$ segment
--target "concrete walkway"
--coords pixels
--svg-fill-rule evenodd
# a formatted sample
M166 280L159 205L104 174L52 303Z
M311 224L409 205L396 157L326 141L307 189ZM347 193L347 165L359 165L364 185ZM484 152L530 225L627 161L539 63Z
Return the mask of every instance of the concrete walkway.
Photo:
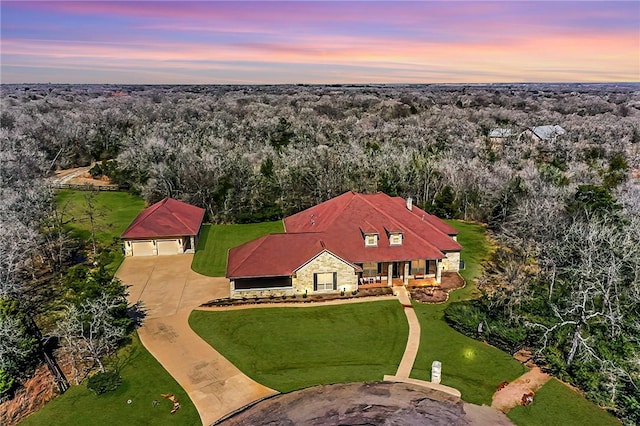
M216 298L229 297L229 284L227 279L206 277L192 271L190 267L194 255L175 256L131 257L125 259L116 275L124 284L129 285L129 303L141 302L147 310L147 315L138 333L143 344L184 389L192 400L204 425L209 425L231 412L277 392L254 381L244 374L202 339L189 327L188 320L191 311L201 304Z
M409 377L416 359L420 343L421 330L419 321L410 300L407 290L404 286L395 286L392 291L398 296L399 301L403 307L409 326L408 338L404 353L395 376L387 375L383 376L384 381L408 383L446 393L455 397L460 398L462 394L458 390L444 385L416 379L413 379Z
M411 303L407 290L403 285L398 287L393 287L393 292L398 295L398 299L403 307L409 326L408 338L404 354L396 373L396 377L409 378L411 372L416 358L419 347L421 331L419 322L414 309Z

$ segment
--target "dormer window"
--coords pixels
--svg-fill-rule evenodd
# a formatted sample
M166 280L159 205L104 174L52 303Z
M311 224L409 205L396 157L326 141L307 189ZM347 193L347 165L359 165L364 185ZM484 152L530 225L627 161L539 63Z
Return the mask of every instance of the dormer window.
M365 246L368 247L377 247L378 243L378 235L376 234L365 234L364 236L365 242Z
M389 234L389 241L391 246L395 246L402 245L403 235L402 233L398 232L394 232Z

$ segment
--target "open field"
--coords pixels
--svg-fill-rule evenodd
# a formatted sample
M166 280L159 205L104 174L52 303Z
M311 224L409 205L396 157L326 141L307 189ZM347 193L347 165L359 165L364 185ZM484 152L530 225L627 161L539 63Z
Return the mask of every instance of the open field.
M127 192L102 192L61 190L56 195L56 201L62 211L64 221L68 223L68 227L74 235L87 241L91 240L91 226L89 218L88 198L92 198L97 242L104 245L108 245L124 231L131 222L145 207L145 202L140 198Z
M216 225L204 225L201 230L200 237L197 249L192 265L193 270L204 275L217 277L221 276L225 276L228 250L231 248L270 233L278 233L284 231L282 221L269 222L246 224Z
M140 198L127 192L99 192L72 190L59 190L55 198L61 212L65 225L72 235L91 245L91 233L90 210L94 218L95 237L97 245L104 247L113 246L111 251L113 259L107 267L114 272L123 260L123 254L120 248L119 238L121 234L133 220L145 207L145 202ZM89 201L94 208L89 209Z
M190 326L210 344L251 378L282 393L319 384L366 381L381 381L384 374L394 374L402 357L408 334L408 325L402 308L396 300L354 304L292 308L272 308L226 311L194 311L190 318Z
M185 392L142 345L135 334L132 343L121 349L119 353L119 361L123 366L121 371L122 385L114 391L97 396L83 384L71 387L65 394L59 396L21 423L26 426L35 425L169 425L192 425L201 423L198 413ZM173 405L160 395L164 393L173 393L179 400L181 407L174 415L169 414ZM153 400L158 400L158 405L154 407Z

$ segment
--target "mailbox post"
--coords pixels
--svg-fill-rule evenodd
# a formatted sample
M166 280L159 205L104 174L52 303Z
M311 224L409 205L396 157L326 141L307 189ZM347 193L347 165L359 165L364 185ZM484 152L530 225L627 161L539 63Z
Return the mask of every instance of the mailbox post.
M433 361L432 363L431 376L431 382L436 384L440 384L441 378L441 362L439 361Z

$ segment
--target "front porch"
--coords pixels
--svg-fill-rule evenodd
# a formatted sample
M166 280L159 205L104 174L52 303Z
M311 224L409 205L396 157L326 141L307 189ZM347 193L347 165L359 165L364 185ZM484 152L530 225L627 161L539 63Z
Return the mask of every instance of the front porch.
M444 268L443 262L439 259L418 259L414 260L387 262L368 262L361 264L362 270L358 278L358 288L370 288L400 286L414 287L429 286L436 286L440 285Z

